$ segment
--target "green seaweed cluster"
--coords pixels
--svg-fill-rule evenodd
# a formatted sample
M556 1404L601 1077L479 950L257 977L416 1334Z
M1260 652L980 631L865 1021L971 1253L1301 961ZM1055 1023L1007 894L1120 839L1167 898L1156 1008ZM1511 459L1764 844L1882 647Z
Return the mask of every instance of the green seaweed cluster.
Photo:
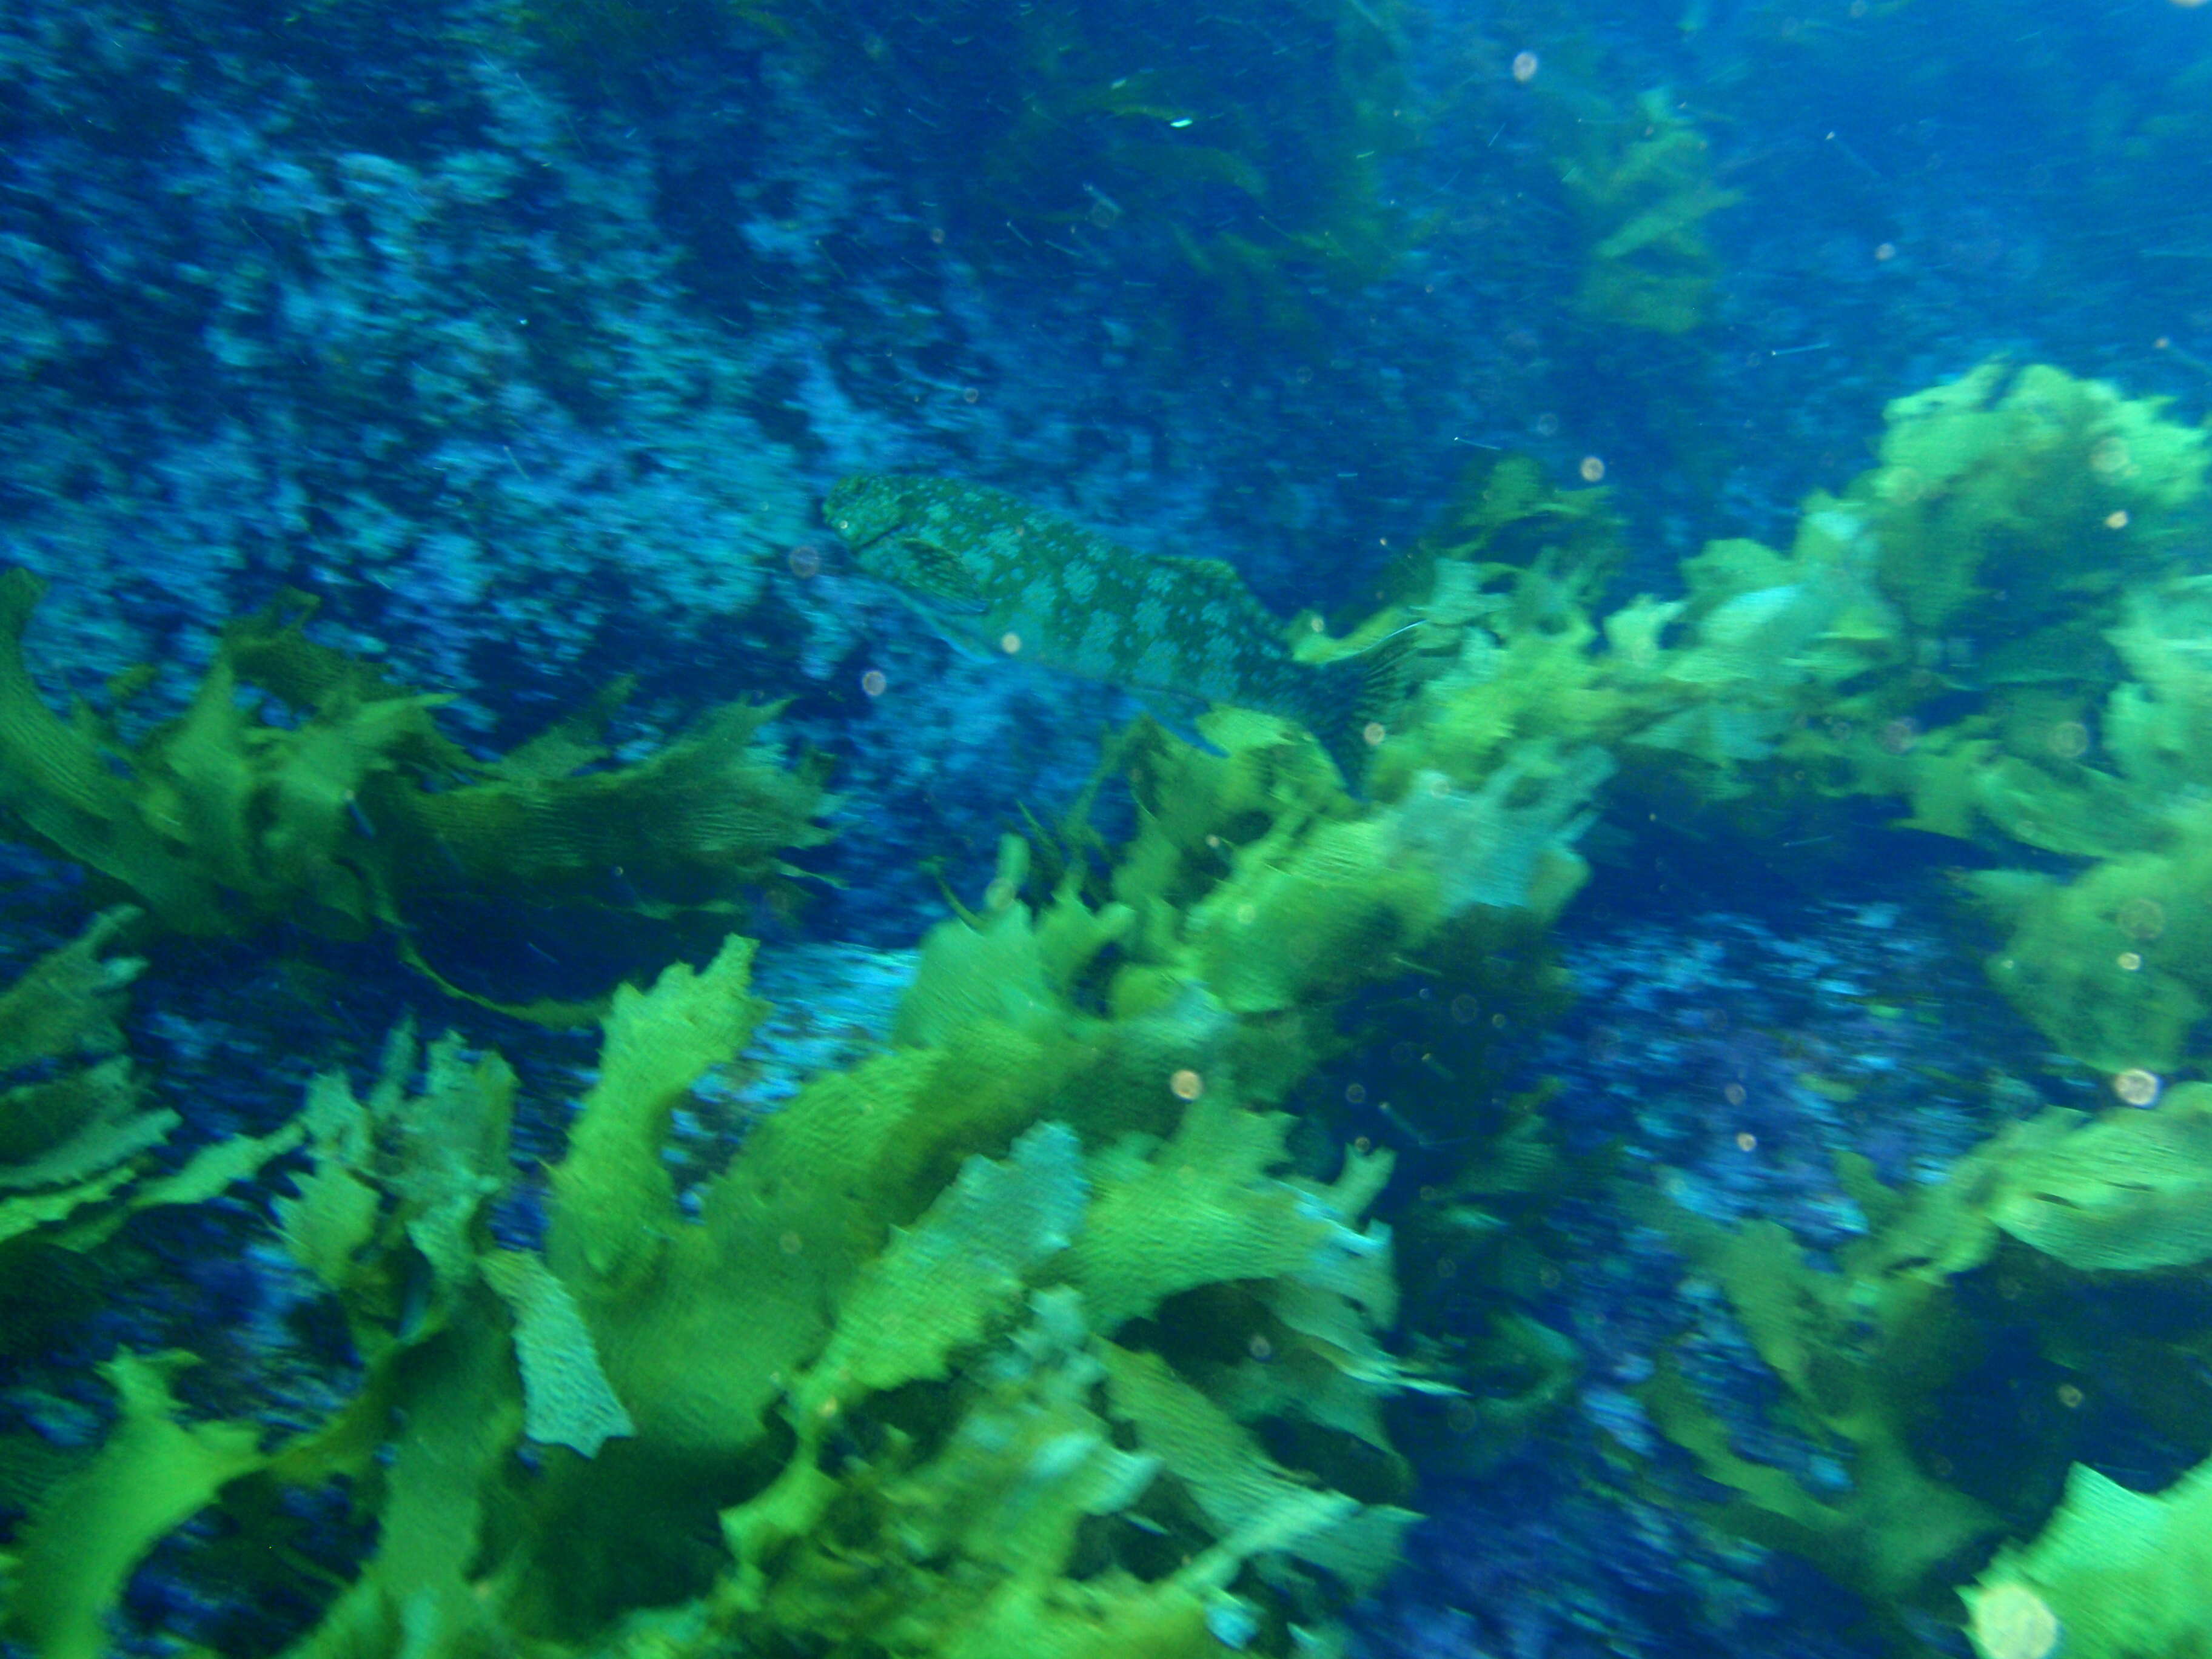
M2057 1109L2011 1126L1930 1187L1889 1189L1856 1157L1838 1172L1868 1231L1833 1257L1808 1253L1773 1222L1729 1230L1662 1197L1650 1216L1721 1291L1778 1390L1770 1426L1811 1459L1799 1469L1748 1453L1710 1403L1694 1351L1676 1357L1642 1393L1652 1424L1728 1496L1703 1503L1655 1469L1650 1487L1732 1532L1805 1557L1863 1595L1893 1643L1917 1650L1927 1619L1960 1620L1956 1594L2002 1537L2025 1535L2067 1493L2042 1540L2005 1548L1966 1595L1963 1620L1987 1659L2192 1654L2201 1638L2202 1475L2150 1498L2067 1464L2062 1420L1990 1417L1973 1383L2000 1316L2062 1377L2051 1412L2110 1393L2194 1456L2212 1454L2203 1367L2212 1333L2171 1310L2209 1254L2207 1096L2204 1019L2212 990L2212 836L2208 836L2212 581L2193 568L2204 526L2206 435L2147 401L2047 367L1995 365L1891 405L1877 464L1837 494L1811 498L1787 550L1726 539L1684 563L1685 597L1590 614L1609 549L1589 509L1499 467L1392 580L1395 602L1353 638L1413 629L1412 693L1382 738L1367 778L1377 821L1408 822L1437 799L1513 806L1551 877L1507 884L1528 914L1547 915L1576 884L1574 842L1605 791L1621 816L1701 814L1715 832L1820 840L1857 800L1897 802L1904 827L1956 840L1982 866L1960 874L1975 927L2005 929L1989 972L2067 1063L2108 1079L2124 1102L2098 1118ZM2090 1310L2124 1279L2169 1299L2165 1319L2123 1340ZM1510 830L1442 869L1515 869Z
M543 1250L495 1243L488 1218L507 1183L513 1071L445 1038L423 1057L398 1033L366 1102L335 1075L317 1083L301 1122L311 1165L278 1210L284 1246L341 1301L364 1371L356 1396L323 1426L265 1449L248 1425L183 1422L165 1385L174 1362L121 1360L112 1370L123 1419L100 1455L48 1493L20 1547L11 1626L46 1655L89 1654L129 1569L169 1529L210 1503L267 1522L265 1487L349 1479L380 1522L376 1552L295 1654L474 1654L524 1635L546 1651L674 1655L796 1642L823 1650L976 1655L1285 1652L1395 1561L1407 1477L1380 1416L1391 1396L1438 1388L1384 1350L1395 1302L1389 1230L1363 1219L1391 1170L1387 1155L1352 1153L1326 1182L1289 1171L1280 1099L1302 1057L1282 987L1097 994L1111 946L1146 957L1142 906L1085 904L1072 873L1046 905L1024 903L1018 842L986 912L932 935L890 1053L812 1082L756 1124L688 1218L660 1154L671 1115L708 1068L732 1061L767 1008L747 993L751 944L734 939L704 972L672 968L650 993L619 992L605 1020L601 1065L552 1176ZM1243 922L1294 943L1313 891L1246 881ZM1343 973L1308 951L1299 989ZM1268 1424L1303 1422L1293 1464ZM1347 886L1341 904L1402 911Z
M1786 552L1743 539L1717 541L1684 563L1685 599L1638 599L1595 623L1539 571L1514 577L1510 606L1495 574L1451 564L1438 567L1424 636L1442 641L1457 617L1458 661L1426 683L1399 775L1425 750L1461 772L1534 737L1601 744L1646 798L1723 807L1738 824L1779 841L1832 830L1841 805L1867 797L1906 801L1905 826L1969 843L1986 862L1964 884L2009 938L1990 958L1993 980L2063 1054L2099 1072L2177 1071L2203 1054L2193 1032L2212 995L2212 918L2203 911L2212 854L2203 711L2212 691L2203 659L2212 592L2190 561L2205 523L2206 433L2169 419L2160 404L2049 367L1995 365L1890 405L1878 463L1837 494L1812 496ZM1528 625L1530 596L1544 595L1548 619Z
M181 1123L178 1112L154 1104L125 1047L121 1020L126 990L145 965L141 958L112 954L142 918L137 911L120 906L97 915L76 939L42 956L0 994L0 1309L36 1294L39 1255L47 1250L85 1253L104 1243L129 1216L145 1208L201 1202L247 1176L301 1140L296 1125L264 1136L219 1141L168 1174L149 1177L146 1165Z
M735 887L786 875L780 852L822 842L823 764L786 770L757 738L776 707L726 704L646 760L610 766L599 732L627 690L617 684L589 708L496 758L482 760L440 732L433 715L443 698L394 684L376 665L310 640L304 629L313 604L295 594L226 629L185 711L131 740L118 719L151 671L115 686L116 707L103 714L79 703L64 720L44 702L21 654L21 639L44 584L19 568L0 574L0 821L11 833L84 866L174 930L199 936L244 933L282 919L338 938L390 928L408 942L418 914L441 896L463 894L533 903L595 903L657 914L725 902Z
M1394 1168L1389 1153L1313 1141L1285 1106L1341 1045L1342 1000L1448 942L1470 913L1525 904L1557 814L1489 800L1367 814L1304 735L1280 720L1222 710L1207 754L1145 722L1109 755L1139 803L1136 834L1098 870L1087 830L1039 873L1029 842L1009 836L984 905L929 935L886 1053L811 1079L788 1103L753 1121L725 1171L682 1193L663 1154L672 1117L710 1072L732 1065L769 1009L749 992L753 944L733 937L705 970L671 967L650 991L619 990L604 1019L600 1064L546 1185L542 1243L525 1249L493 1225L514 1194L515 1073L495 1054L396 1032L365 1097L336 1073L319 1078L283 1144L304 1158L275 1218L283 1248L341 1309L360 1376L328 1420L273 1442L249 1424L194 1418L170 1386L190 1357L120 1358L108 1369L120 1416L103 1449L44 1492L15 1552L8 1628L46 1656L92 1656L130 1573L178 1525L210 1509L246 1543L232 1564L289 1560L285 1489L344 1486L376 1530L374 1549L289 1650L295 1655L721 1654L734 1650L975 1656L1328 1652L1339 1613L1396 1561L1412 1476L1387 1424L1400 1402L1455 1397L1455 1385L1401 1355L1391 1229L1370 1216ZM1473 1406L1499 1445L1559 1400L1556 1354L1539 1389L1490 1388ZM1472 891L1446 862L1496 851L1493 890ZM1489 1349L1530 1346L1504 1316ZM1542 1162L1522 1123L1520 1162Z
M2042 1659L2059 1647L2088 1659L2182 1659L2201 1645L2205 1477L2200 1468L2158 1497L2131 1492L2067 1458L2066 1413L2100 1394L2116 1397L2190 1456L2212 1455L2212 1395L2202 1369L2212 1328L2187 1318L2115 1322L2099 1304L2141 1289L2173 1306L2212 1254L2212 1085L2176 1086L2149 1110L2117 1105L2097 1116L2057 1107L2011 1124L1930 1185L1890 1189L1855 1155L1838 1171L1869 1228L1831 1265L1816 1261L1772 1222L1729 1231L1666 1205L1654 1217L1717 1283L1784 1392L1776 1423L1838 1461L1846 1478L1824 1482L1743 1454L1679 1364L1665 1370L1644 1391L1654 1423L1730 1497L1708 1511L1719 1525L1808 1558L1864 1595L1900 1647L1915 1648L1909 1613L1954 1618L1950 1591L1963 1583L1968 1630L1984 1659ZM2017 1423L1992 1456L1988 1401L1960 1385L1987 1358L1992 1316L1961 1292L1968 1275L1992 1283L2008 1304L2002 1322L2057 1376L2048 1419ZM1990 1545L2033 1530L2063 1488L2063 1499L2032 1544Z
M2096 1070L2172 1072L2200 1051L2191 1034L2212 991L2212 922L2203 908L2212 834L2199 799L2212 777L2197 730L2209 690L2202 650L2212 607L2188 560L2202 526L2209 449L2203 431L2166 420L2158 405L2038 365L2010 376L1991 365L1951 387L1893 404L1881 466L1853 484L1840 507L1871 540L1875 589L1898 619L1893 665L1836 711L1846 727L1793 745L1844 758L1857 791L1908 795L1912 827L2032 856L1972 875L1969 888L2010 935L1990 963L1995 981L2062 1050Z
M1702 325L1722 267L1705 237L1705 221L1738 202L1740 195L1714 179L1710 141L1669 88L1656 87L1622 106L1592 91L1561 98L1553 111L1553 143L1566 196L1580 221L1586 264L1575 301L1577 310L1598 323L1668 335L1686 334Z

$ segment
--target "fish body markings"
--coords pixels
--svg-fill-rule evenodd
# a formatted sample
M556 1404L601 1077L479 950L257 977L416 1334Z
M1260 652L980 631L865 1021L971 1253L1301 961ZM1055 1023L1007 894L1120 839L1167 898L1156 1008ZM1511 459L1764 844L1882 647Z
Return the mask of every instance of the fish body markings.
M985 651L1012 651L1054 668L1146 694L1227 704L1292 718L1315 733L1355 788L1367 757L1362 727L1395 695L1396 662L1373 653L1319 665L1297 662L1286 645L1285 624L1257 602L1231 567L1212 559L1145 556L997 489L946 478L862 474L838 483L824 502L825 519L852 548L861 568L894 586L951 639Z

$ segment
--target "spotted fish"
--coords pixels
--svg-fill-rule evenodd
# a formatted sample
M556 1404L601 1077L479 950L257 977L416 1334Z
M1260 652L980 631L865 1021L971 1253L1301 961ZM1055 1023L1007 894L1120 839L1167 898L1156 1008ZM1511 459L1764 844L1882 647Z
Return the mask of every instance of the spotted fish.
M1260 605L1231 567L1215 560L1174 556L1148 557L998 490L947 478L861 474L839 482L825 501L826 520L853 549L862 569L893 585L954 641L988 651L1014 652L1056 669L1124 687L1148 699L1205 700L1295 719L1321 742L1355 790L1364 772L1375 723L1399 693L1403 653L1388 646L1321 665L1301 663L1290 653L1285 624Z

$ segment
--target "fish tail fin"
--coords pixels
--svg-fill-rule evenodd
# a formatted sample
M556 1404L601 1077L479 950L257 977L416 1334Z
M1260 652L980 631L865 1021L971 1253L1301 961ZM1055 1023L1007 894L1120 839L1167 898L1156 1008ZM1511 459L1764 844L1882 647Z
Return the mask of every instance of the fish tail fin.
M1363 781L1378 738L1408 689L1410 661L1419 624L1408 624L1361 651L1321 665L1316 677L1313 713L1307 725L1341 773L1348 789L1356 796L1364 795Z

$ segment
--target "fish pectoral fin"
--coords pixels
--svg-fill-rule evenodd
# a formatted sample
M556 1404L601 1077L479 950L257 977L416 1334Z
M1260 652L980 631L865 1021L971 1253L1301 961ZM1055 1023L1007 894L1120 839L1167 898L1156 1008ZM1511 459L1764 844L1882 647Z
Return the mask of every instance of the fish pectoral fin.
M911 586L931 604L948 611L963 615L979 615L988 608L988 599L958 557L934 543L911 537L901 540L901 565Z

